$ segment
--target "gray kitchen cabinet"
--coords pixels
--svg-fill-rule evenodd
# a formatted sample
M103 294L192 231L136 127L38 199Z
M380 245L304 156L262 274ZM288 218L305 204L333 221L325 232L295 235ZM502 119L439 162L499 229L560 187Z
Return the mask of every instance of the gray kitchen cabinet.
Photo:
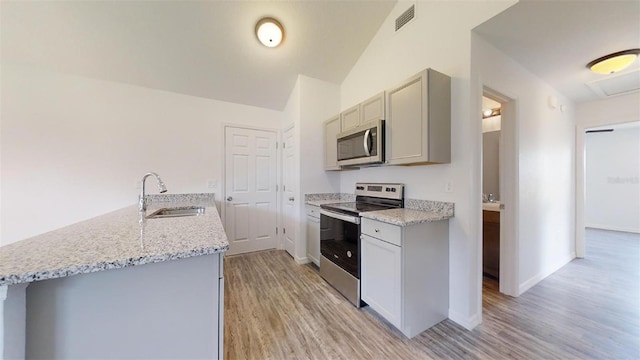
M360 103L340 113L341 125L341 132L354 128L361 124L360 113Z
M360 104L360 123L363 124L385 118L385 94L386 93L382 92L368 99Z
M397 328L407 337L412 338L448 317L449 297L449 265L448 220L429 222L402 227L374 220L363 218L361 225L361 290L362 298L371 308Z
M307 258L311 261L317 266L319 266L320 252L320 207L308 204L306 205L307 223Z
M341 132L343 132L369 122L385 118L385 93L382 92L364 101L347 109L340 114L341 122Z
M439 163L449 163L451 159L451 82L450 77L431 69L427 69L386 91L386 163L393 165L409 165Z
M341 130L341 126L340 117L339 115L325 121L323 126L324 128L324 170L341 170L340 166L338 166L337 161L337 136Z

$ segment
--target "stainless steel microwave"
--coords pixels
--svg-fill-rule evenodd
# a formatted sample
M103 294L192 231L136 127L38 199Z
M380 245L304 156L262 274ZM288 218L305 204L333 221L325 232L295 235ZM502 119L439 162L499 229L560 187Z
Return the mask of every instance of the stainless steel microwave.
M365 124L341 133L337 134L337 165L342 166L359 165L380 163L384 162L384 148L385 126L385 120L381 120L372 121Z

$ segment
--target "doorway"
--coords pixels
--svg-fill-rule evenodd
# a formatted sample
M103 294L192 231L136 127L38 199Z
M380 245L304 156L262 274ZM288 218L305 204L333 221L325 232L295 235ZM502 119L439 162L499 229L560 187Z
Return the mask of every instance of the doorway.
M483 264L482 271L484 279L499 282L500 262L500 219L501 215L500 176L501 108L501 103L483 95L482 102L482 213L482 229L483 239L482 254Z
M271 249L277 246L277 161L277 135L276 131L226 126L224 147L225 155L225 196L223 205L225 216L225 229L229 243L228 255Z
M517 196L518 187L517 126L517 101L485 86L483 90L483 120L482 142L483 147L482 166L483 170L482 181L483 200L482 205L482 228L483 237L479 249L483 249L483 262L482 271L499 283L499 292L512 296L518 296L518 273ZM487 253L485 254L485 236L487 236L486 247ZM485 160L485 150L487 156Z

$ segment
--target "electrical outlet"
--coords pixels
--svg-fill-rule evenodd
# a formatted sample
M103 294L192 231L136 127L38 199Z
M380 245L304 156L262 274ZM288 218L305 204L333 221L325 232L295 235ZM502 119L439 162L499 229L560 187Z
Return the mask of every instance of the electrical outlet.
M214 189L217 188L217 181L214 179L208 179L207 183L207 187L210 189Z
M448 193L452 193L453 191L453 186L451 182L447 182L445 185L445 192Z

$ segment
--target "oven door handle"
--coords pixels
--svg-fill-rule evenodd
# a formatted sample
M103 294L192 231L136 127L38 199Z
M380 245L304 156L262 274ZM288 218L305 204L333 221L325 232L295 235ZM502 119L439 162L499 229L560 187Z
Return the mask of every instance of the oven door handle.
M355 224L360 224L360 217L356 216L351 216L329 211L322 209L320 211L321 215L323 215L341 220Z

